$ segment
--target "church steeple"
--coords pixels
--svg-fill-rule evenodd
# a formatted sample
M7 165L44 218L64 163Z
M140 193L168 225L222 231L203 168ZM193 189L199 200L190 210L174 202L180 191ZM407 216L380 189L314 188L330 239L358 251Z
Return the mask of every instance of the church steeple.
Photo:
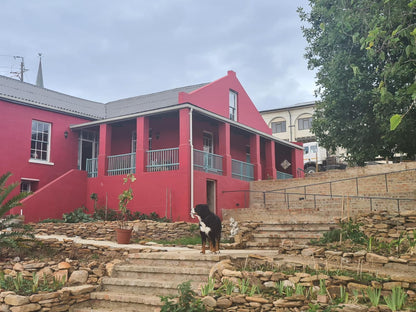
M38 53L39 57L39 64L37 76L36 82L36 86L43 88L44 88L43 80L42 65L41 60L42 54L40 53Z

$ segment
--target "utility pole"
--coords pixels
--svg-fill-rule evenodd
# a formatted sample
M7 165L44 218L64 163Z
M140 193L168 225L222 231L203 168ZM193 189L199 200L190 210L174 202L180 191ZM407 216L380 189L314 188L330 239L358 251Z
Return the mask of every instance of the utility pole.
M20 72L11 72L9 73L17 75L17 78L18 76L23 83L24 80L24 72L28 71L27 70L24 65L24 58L21 56L13 56L15 60L16 59L21 59L20 68Z

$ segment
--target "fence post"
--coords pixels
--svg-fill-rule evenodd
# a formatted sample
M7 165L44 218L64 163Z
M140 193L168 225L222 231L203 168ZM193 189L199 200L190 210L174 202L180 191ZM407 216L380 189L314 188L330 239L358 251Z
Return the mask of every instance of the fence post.
M267 192L263 191L263 203L265 209L266 207L266 193Z
M356 182L356 195L358 196L359 195L358 184L358 177L355 178Z
M370 213L373 209L372 208L372 199L370 196Z
M388 184L387 177L387 173L384 174L385 178L386 192L387 194L388 192Z
M332 200L332 182L331 181L329 182L330 186L330 194Z

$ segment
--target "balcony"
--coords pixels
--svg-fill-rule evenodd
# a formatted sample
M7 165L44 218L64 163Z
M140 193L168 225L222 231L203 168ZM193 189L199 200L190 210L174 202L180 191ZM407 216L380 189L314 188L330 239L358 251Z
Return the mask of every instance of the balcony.
M232 159L232 176L233 178L242 180L247 181L254 181L254 165L250 163L240 161Z
M118 155L108 156L108 167L107 172L108 176L120 175L124 175L132 173L135 173L136 169L136 154L134 153L127 153L129 154L124 154Z
M153 150L147 151L147 161L146 170L147 172L166 171L179 170L179 148L168 148L170 149L165 149Z
M222 165L223 161L223 157L222 156L194 149L194 168L197 170L215 174L222 175L223 173Z

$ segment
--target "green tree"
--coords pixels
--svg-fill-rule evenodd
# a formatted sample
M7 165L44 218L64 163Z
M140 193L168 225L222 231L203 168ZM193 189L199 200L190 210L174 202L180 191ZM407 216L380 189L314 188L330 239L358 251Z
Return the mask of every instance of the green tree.
M404 152L414 156L416 152L416 140L414 140L416 117L412 109L395 132L390 131L390 116L407 112L412 104L412 89L415 83L415 36L411 34L414 28L416 15L414 5L409 5L409 0L382 1L360 0L310 0L310 12L300 8L299 13L301 20L309 24L302 29L308 44L305 56L308 61L308 67L317 71L316 80L318 88L315 93L319 98L313 120L312 130L322 145L329 149L334 149L339 146L345 148L349 152L351 161L362 164L378 155L389 156L397 152Z
M23 239L25 237L33 237L33 235L30 231L30 228L16 221L17 215L11 215L4 217L6 213L15 207L21 205L20 201L31 193L23 192L13 196L10 195L14 189L18 186L19 182L15 182L11 184L6 185L8 179L12 174L8 172L0 177L0 248L17 248L19 240Z

